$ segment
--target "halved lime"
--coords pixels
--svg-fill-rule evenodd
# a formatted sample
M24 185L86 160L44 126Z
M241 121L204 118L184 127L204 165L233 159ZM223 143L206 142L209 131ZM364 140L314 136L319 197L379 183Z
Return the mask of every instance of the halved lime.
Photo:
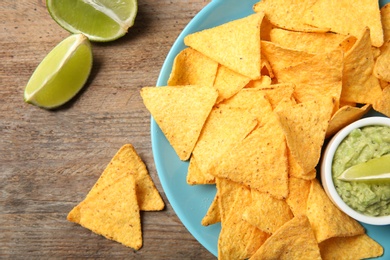
M390 181L390 154L377 158L371 159L366 162L355 165L345 170L337 179L344 181Z
M114 40L126 34L128 30L134 23L138 8L137 0L54 0L46 0L47 9L54 20L65 29L73 33L82 33L88 37L92 41L100 41L104 42Z
M43 59L34 72L28 82L24 92L24 98L26 102L48 109L55 108L65 103L75 96L84 85L90 73L92 66L92 54L91 45L87 37L82 34L73 34L62 41Z

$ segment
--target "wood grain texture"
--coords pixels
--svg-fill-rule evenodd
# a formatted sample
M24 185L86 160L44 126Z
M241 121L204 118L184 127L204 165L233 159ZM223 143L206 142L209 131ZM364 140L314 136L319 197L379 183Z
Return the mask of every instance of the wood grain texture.
M166 259L215 259L212 255L195 240L178 219L166 198L158 179L152 155L150 135L150 115L143 105L139 92L141 87L155 85L162 64L171 46L183 28L209 1L203 0L174 1L170 0L139 0L139 10L134 26L125 37L110 43L93 43L94 64L91 75L84 89L70 102L63 107L54 111L47 111L23 102L24 87L35 68L50 50L70 34L52 20L46 9L45 0L3 0L0 4L0 213L0 258L18 259L89 258ZM144 244L142 249L136 252L115 242L110 241L66 220L66 215L87 193L118 149L125 143L132 143L144 161L167 206L163 212L142 212L142 219Z

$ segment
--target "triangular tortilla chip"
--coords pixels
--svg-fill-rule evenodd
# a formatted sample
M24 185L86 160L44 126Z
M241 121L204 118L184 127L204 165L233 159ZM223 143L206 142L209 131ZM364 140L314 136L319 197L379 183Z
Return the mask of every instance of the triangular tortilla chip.
M201 222L201 224L204 226L208 226L217 223L221 221L221 218L219 204L219 199L218 190L217 193L214 198L206 214L203 218Z
M150 112L155 120L181 160L188 160L194 148L204 124L217 98L218 94L214 88L193 86L192 85L179 87L145 87L141 89L141 96L146 107Z
M338 48L339 44L347 37L345 35L332 33L319 33L297 32L291 31L278 28L273 28L270 33L270 37L272 42L281 46L288 49L292 49L309 53L320 53L329 52L337 48Z
M270 103L272 107L272 109L275 109L282 100L286 98L293 98L292 94L293 94L295 87L296 86L292 83L283 83L279 84L275 84L270 86L266 88L262 88L262 91L265 95L267 99Z
M281 200L277 199L266 193L259 192L252 189L251 192L251 197L252 199L250 204L246 206L243 213L242 218L262 231L270 234L274 233L278 229L286 222L293 218L293 215L288 205L285 200Z
M307 218L305 215L295 217L286 223L269 238L249 260L263 260L276 259L280 260L297 259L321 259L320 251L315 237L313 231Z
M188 168L187 176L186 180L189 185L209 184L214 184L215 182L215 176L212 175L206 172L201 171L198 166L194 155L192 155L190 159L189 165Z
M73 209L68 215L67 219L80 225L90 230L107 238L121 243L136 250L142 248L142 239L140 215L136 194L136 186L134 176L130 173L125 175L88 197Z
M220 196L221 203L226 210L222 219L222 228L219 236L218 245L218 259L246 259L255 253L258 248L262 245L269 235L261 231L242 219L242 213L245 208L251 201L250 193L249 189L239 184L232 184L228 181L223 181L219 186L220 189L228 189L225 191L221 191Z
M316 0L313 5L309 6L305 11L302 21L310 25L317 27L323 27L330 28L330 31L346 35L359 36L361 32L365 27L369 27L372 32L372 36L371 37L373 46L380 47L383 43L383 33L378 0L361 0L353 3L349 0L339 0L335 1L331 0Z
M360 235L349 237L337 237L331 238L320 243L319 245L322 258L326 260L329 259L339 259L350 260L372 258L382 256L384 252L382 246L365 234Z
M218 91L219 95L217 100L217 104L218 103L233 96L234 95L247 85L250 80L250 78L249 78L231 70L224 66L220 65L218 69L216 78L215 79L214 86Z
M302 17L306 9L312 4L313 0L308 1L286 0L262 0L255 4L253 8L255 12L264 12L266 17L270 20L270 22L278 27L295 31L318 32L325 32L329 30L326 28L319 28L305 24L302 20Z
M390 39L390 3L387 3L380 9L382 26L383 30L384 37L384 41L385 43L389 41Z
M306 215L307 199L310 191L311 181L293 177L289 176L289 194L287 198L286 197L286 201L294 215L294 216L305 215Z
M280 82L279 75L281 70L294 66L303 62L311 60L315 55L307 52L298 50L290 49L286 48L272 42L261 41L262 53L269 63L270 63L273 73Z
M218 177L225 178L241 183L251 188L262 192L266 192L277 198L282 199L287 197L288 193L288 166L287 162L285 137L277 119L269 104L270 115L268 120L263 120L267 123L263 126L255 130L241 142L225 153L214 165L214 169L210 172Z
M252 79L256 79L260 78L260 61L261 57L260 46L260 27L264 14L260 13L261 14L253 14L243 18L236 20L208 29L188 35L184 39L184 43L232 70L248 77Z
M338 110L336 112L332 117L329 123L329 125L326 134L326 138L330 137L331 136L344 127L355 121L359 119L371 109L371 105L367 104L362 107L344 106L342 107Z
M381 97L375 102L373 106L374 110L375 110L389 117L390 117L390 101L389 103L390 97L390 86L387 87L383 89Z
M197 165L200 171L206 174L211 173L210 170L211 166L227 151L231 149L235 144L240 142L256 127L257 123L256 117L249 112L242 109L231 108L226 105L221 105L212 109L209 117L206 122L193 152L193 155L196 159Z
M319 160L323 143L325 138L325 135L333 109L333 99L329 98L322 98L324 99L310 101L302 103L289 107L284 107L280 109L276 108L275 110L279 116L279 119L284 132L286 136L287 143L291 153L297 162L302 168L304 173L308 173L315 168Z
M131 144L124 144L118 151L111 160L95 184L87 195L87 197L92 196L99 192L102 189L110 185L118 179L129 173L135 176L137 198L140 210L145 211L151 211L162 210L164 207L164 203L150 176L146 167L134 148Z
M314 56L310 59L294 66L288 67L278 72L278 78L279 82L291 83L295 83L295 89L294 96L298 102L304 102L312 100L317 100L326 97L333 97L335 100L335 109L338 108L339 101L342 90L343 57L343 52L339 50L335 50L328 53L321 53Z
M383 81L390 82L390 74L389 70L390 64L390 42L386 42L382 47L380 54L376 59L375 62L373 74L379 79Z
M183 50L175 57L172 69L172 71L168 80L168 85L172 86L195 85L212 87L217 73L218 63L204 55L191 48L187 48Z
M364 228L356 221L341 211L332 203L320 184L317 179L312 180L312 181L307 203L307 215L313 228L318 244L325 240L334 237L342 237L360 235L365 233Z
M343 87L341 95L341 99L345 101L367 104L374 104L381 94L381 88L378 79L373 75L374 61L370 38L370 31L367 27L361 34L354 46L346 54L344 58L343 83Z

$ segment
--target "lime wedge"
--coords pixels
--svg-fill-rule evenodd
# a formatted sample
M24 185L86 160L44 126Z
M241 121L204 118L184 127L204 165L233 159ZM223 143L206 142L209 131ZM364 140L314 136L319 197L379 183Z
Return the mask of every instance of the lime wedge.
M48 109L55 108L67 102L78 93L85 83L90 73L92 65L92 54L91 45L87 37L81 34L75 34L68 37L58 44L42 61L35 70L28 82L24 92L24 100L29 103Z
M344 181L390 181L390 154L381 157L372 159L366 162L355 165L345 170L337 179Z
M92 41L106 42L114 40L126 34L128 30L134 23L138 8L137 0L68 0L64 1L58 0L46 0L47 9L54 20L65 29L73 33L82 33L88 37Z

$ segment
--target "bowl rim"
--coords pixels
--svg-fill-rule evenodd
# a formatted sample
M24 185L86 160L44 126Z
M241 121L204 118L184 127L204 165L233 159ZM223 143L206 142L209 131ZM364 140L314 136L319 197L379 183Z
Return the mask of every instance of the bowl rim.
M332 173L332 164L335 152L340 144L347 136L352 130L363 127L373 125L381 125L390 126L390 118L378 116L369 117L358 120L346 126L340 130L333 136L327 145L322 159L321 166L321 181L325 191L333 203L342 211L351 217L359 221L367 224L376 225L390 225L390 216L382 216L378 217L365 215L356 211L344 202L336 190L333 182Z

